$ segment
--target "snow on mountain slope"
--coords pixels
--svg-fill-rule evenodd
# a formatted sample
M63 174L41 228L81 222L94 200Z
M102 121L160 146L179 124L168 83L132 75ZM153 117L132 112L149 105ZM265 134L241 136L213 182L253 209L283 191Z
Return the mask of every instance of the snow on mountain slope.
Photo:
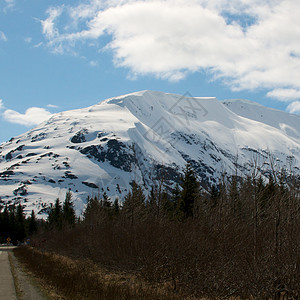
M297 115L291 114L278 110L265 107L257 103L246 100L238 99L232 100L226 100L222 103L227 106L230 110L239 115L249 119L255 120L279 129L284 132L287 136L295 138L299 143L300 135L300 130L299 132L300 124L300 117Z
M236 165L241 176L250 173L251 161L259 156L267 171L269 155L274 156L277 168L285 167L289 156L294 156L296 172L300 171L300 131L300 117L262 107L250 102L233 100L223 103L214 98L196 98L151 91L144 91L109 99L87 108L58 113L34 129L9 141L0 146L0 196L2 205L17 202L24 204L28 213L33 209L43 217L48 206L58 198L63 199L67 190L72 190L78 215L83 210L88 195L97 195L106 192L112 198L121 198L130 190L130 182L134 180L143 185L146 191L163 176L168 187L172 187L177 182L187 161L191 162L204 186L216 182L222 171L234 172Z

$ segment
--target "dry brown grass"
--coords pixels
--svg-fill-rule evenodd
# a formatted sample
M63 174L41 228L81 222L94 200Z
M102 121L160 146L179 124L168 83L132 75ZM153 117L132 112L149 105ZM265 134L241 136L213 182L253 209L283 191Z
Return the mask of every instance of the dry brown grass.
M28 247L20 247L14 251L15 255L36 277L40 278L40 282L47 291L51 298L56 299L145 299L153 300L158 299L195 299L176 294L171 289L171 285L167 283L158 285L150 284L146 282L138 275L119 272L111 272L102 268L88 260L75 260L64 256L41 251Z

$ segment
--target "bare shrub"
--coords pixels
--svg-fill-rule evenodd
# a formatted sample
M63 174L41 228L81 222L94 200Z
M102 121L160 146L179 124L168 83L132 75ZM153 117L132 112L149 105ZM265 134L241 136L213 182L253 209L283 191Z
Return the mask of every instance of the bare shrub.
M117 215L105 210L101 210L89 220L83 221L74 228L40 234L35 236L34 241L39 249L61 254L81 260L88 259L108 269L138 274L148 282L167 285L177 292L191 296L215 299L228 299L232 297L243 299L280 299L284 297L291 299L300 299L300 213L299 180L295 177L284 177L277 175L275 180L272 176L267 183L258 177L255 172L255 176L244 178L233 177L229 180L221 179L217 194L200 194L196 197L194 211L182 219L177 218L176 206L170 197L165 197L164 206L168 200L168 213L154 214L149 207L136 199L134 193L129 196L138 203L138 208L129 206L127 210L121 210ZM155 207L155 212L160 207Z

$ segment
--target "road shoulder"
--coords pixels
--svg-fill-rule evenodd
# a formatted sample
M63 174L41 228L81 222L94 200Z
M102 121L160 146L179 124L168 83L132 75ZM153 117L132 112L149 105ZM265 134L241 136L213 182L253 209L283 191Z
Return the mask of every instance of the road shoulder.
M28 300L40 300L49 299L33 277L26 271L14 255L12 251L8 253L13 278L14 278L16 294L17 294L17 299Z

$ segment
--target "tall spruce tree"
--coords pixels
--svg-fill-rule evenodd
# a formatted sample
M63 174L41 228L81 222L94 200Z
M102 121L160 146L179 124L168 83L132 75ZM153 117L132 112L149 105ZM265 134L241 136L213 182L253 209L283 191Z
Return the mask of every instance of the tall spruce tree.
M15 226L15 238L17 242L23 242L24 239L26 235L25 230L25 218L22 205L20 203L17 207L16 212L14 228Z
M145 204L145 197L142 189L134 180L132 183L132 189L125 197L123 204L123 212L130 220L132 225L137 219L141 218L144 212Z
M113 207L113 214L117 216L118 214L119 216L120 208L119 201L117 198L114 200Z
M51 204L48 216L47 222L50 228L51 229L55 229L53 228L60 229L62 228L62 207L59 198L57 198L55 202L54 206Z
M210 189L210 195L211 207L213 207L213 208L217 206L219 198L220 198L220 193L216 185L214 184L213 184Z
M108 209L106 208L111 208L111 203L110 199L107 194L105 190L105 192L103 194L101 202L102 203L102 207Z
M100 213L102 209L102 206L98 198L96 197L88 197L87 200L87 204L83 215L85 224L86 223L92 224L96 223L96 222L99 217Z
M199 195L199 190L200 186L197 180L196 176L192 167L189 161L186 165L184 172L184 175L181 181L181 191L180 195L179 204L177 208L180 212L182 212L185 218L192 217L193 215L194 204L196 200Z
M28 222L28 234L31 235L37 231L37 222L34 210L32 210L31 213L31 215Z
M71 191L68 191L66 194L65 200L63 204L62 213L63 221L65 225L72 226L75 224L76 217L74 207L74 205L72 201L72 195Z
M1 238L2 236L1 243L2 243L6 242L6 238L9 237L10 233L9 232L9 211L7 206L5 206L5 207L2 214L1 220L0 233Z
M16 209L15 204L14 204L9 207L9 226L8 228L10 236L12 242L16 242Z
M231 209L234 215L237 216L241 214L241 208L242 204L240 198L240 188L238 180L238 178L236 175L232 175L230 178L228 183L229 187L228 186L229 193L229 197L231 204Z

